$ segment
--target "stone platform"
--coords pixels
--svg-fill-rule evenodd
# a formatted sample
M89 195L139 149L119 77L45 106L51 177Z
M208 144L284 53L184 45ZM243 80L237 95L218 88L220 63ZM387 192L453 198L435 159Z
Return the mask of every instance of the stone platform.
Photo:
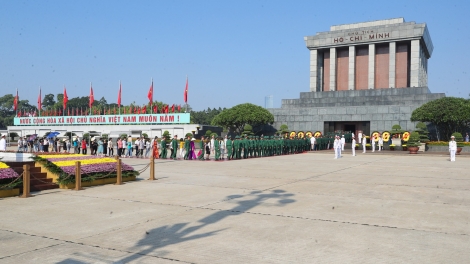
M410 121L411 115L414 110L427 102L444 97L444 93L431 93L427 87L414 87L412 88L395 88L363 90L341 91L313 92L302 92L299 99L283 99L281 108L275 109L268 109L274 116L274 127L278 129L281 124L287 124L290 130L299 131L324 131L324 122L340 122L351 121L355 122L364 121L370 122L370 131L389 131L394 124L398 124L405 130L415 130L416 123Z
M2 245L0 252L0 263L467 263L470 258L470 207L470 178L467 173L470 156L457 157L457 162L449 162L447 155L405 155L371 152L353 157L346 151L342 159L334 160L332 151L225 162L156 160L157 181L142 180L149 176L147 171L140 176L141 180L119 186L111 185L87 188L83 191L61 190L43 191L28 199L12 198L0 199L0 238ZM125 159L139 170L147 164L145 159Z

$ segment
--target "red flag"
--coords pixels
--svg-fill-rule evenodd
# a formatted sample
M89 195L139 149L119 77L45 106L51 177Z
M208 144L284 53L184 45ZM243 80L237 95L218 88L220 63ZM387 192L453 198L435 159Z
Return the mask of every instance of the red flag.
M121 102L121 98L122 88L121 83L120 81L119 87L118 98L117 103L120 108Z
M18 95L18 88L16 91L16 95L14 99L14 111L17 111L18 107L19 96Z
M89 107L91 108L94 101L94 96L91 82L90 84L90 88L89 103Z
M179 113L181 110L181 105L180 106L179 104L177 109Z
M152 78L150 89L149 87L148 95L149 103L152 103L153 99L153 80Z
M129 114L132 114L133 113L132 104L129 108Z
M171 109L173 114L175 111L175 105L173 104Z
M124 107L124 114L126 114L126 107Z
M21 117L22 115L20 110L19 112L18 110L17 117Z
M38 99L37 103L39 112L39 114L42 108L42 100L41 102L42 98L41 93L41 87L39 91Z
M67 115L70 116L70 109L67 109Z
M188 99L188 77L187 77L185 89L184 94L184 102L187 103Z
M57 116L57 109L54 109L54 116Z
M165 109L165 113L169 113L169 105L166 105Z
M153 107L153 112L156 113L158 112L158 107L159 106L155 105Z
M65 110L68 101L68 97L67 95L66 88L64 85L64 89L63 102L63 107Z
M146 104L142 109L142 114L146 114L147 112Z
M138 109L137 113L140 114L141 114L141 107L138 107Z

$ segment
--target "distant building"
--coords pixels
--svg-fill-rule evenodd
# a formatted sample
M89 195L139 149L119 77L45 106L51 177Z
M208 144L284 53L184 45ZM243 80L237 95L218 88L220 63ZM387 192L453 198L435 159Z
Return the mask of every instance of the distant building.
M265 99L265 108L268 109L273 108L273 95L269 95L271 96L266 96Z
M356 131L360 130L369 135L373 131L388 131L396 123L406 130L415 130L415 125L410 119L412 111L425 103L446 96L442 93L430 93L428 86L428 61L433 51L433 46L426 23L405 22L403 18L392 19L332 26L328 32L322 32L304 38L310 53L310 92L302 92L299 99L283 99L281 108L270 110L275 118L275 127L279 128L281 124L287 124L290 130L332 132L336 130Z

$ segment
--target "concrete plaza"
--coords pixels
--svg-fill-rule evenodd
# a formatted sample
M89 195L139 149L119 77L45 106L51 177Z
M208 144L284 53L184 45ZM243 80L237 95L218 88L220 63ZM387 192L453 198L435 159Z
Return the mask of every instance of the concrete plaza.
M147 181L149 174L148 170L141 175L138 181L118 186L110 185L87 188L83 191L57 190L44 191L29 199L9 198L0 200L0 263L332 263L470 263L470 189L469 156L458 156L456 162L449 162L449 157L442 155L410 155L388 152L359 154L354 158L347 151L342 159L334 160L332 151L303 154L223 162L156 160L157 181ZM147 160L125 159L126 163L142 168Z

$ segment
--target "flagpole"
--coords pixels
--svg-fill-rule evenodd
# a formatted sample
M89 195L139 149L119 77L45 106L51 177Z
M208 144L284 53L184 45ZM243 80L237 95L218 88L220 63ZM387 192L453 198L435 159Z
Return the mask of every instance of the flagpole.
M185 113L187 113L188 109L188 105L187 101L188 95L188 75L185 77L187 77L186 88L185 87L186 99L185 97L186 101L186 108Z
M38 96L39 100L40 102L42 98L41 97L41 86L39 86L39 98ZM39 115L37 116L41 117L41 109L38 109ZM38 106L39 108L39 103Z

